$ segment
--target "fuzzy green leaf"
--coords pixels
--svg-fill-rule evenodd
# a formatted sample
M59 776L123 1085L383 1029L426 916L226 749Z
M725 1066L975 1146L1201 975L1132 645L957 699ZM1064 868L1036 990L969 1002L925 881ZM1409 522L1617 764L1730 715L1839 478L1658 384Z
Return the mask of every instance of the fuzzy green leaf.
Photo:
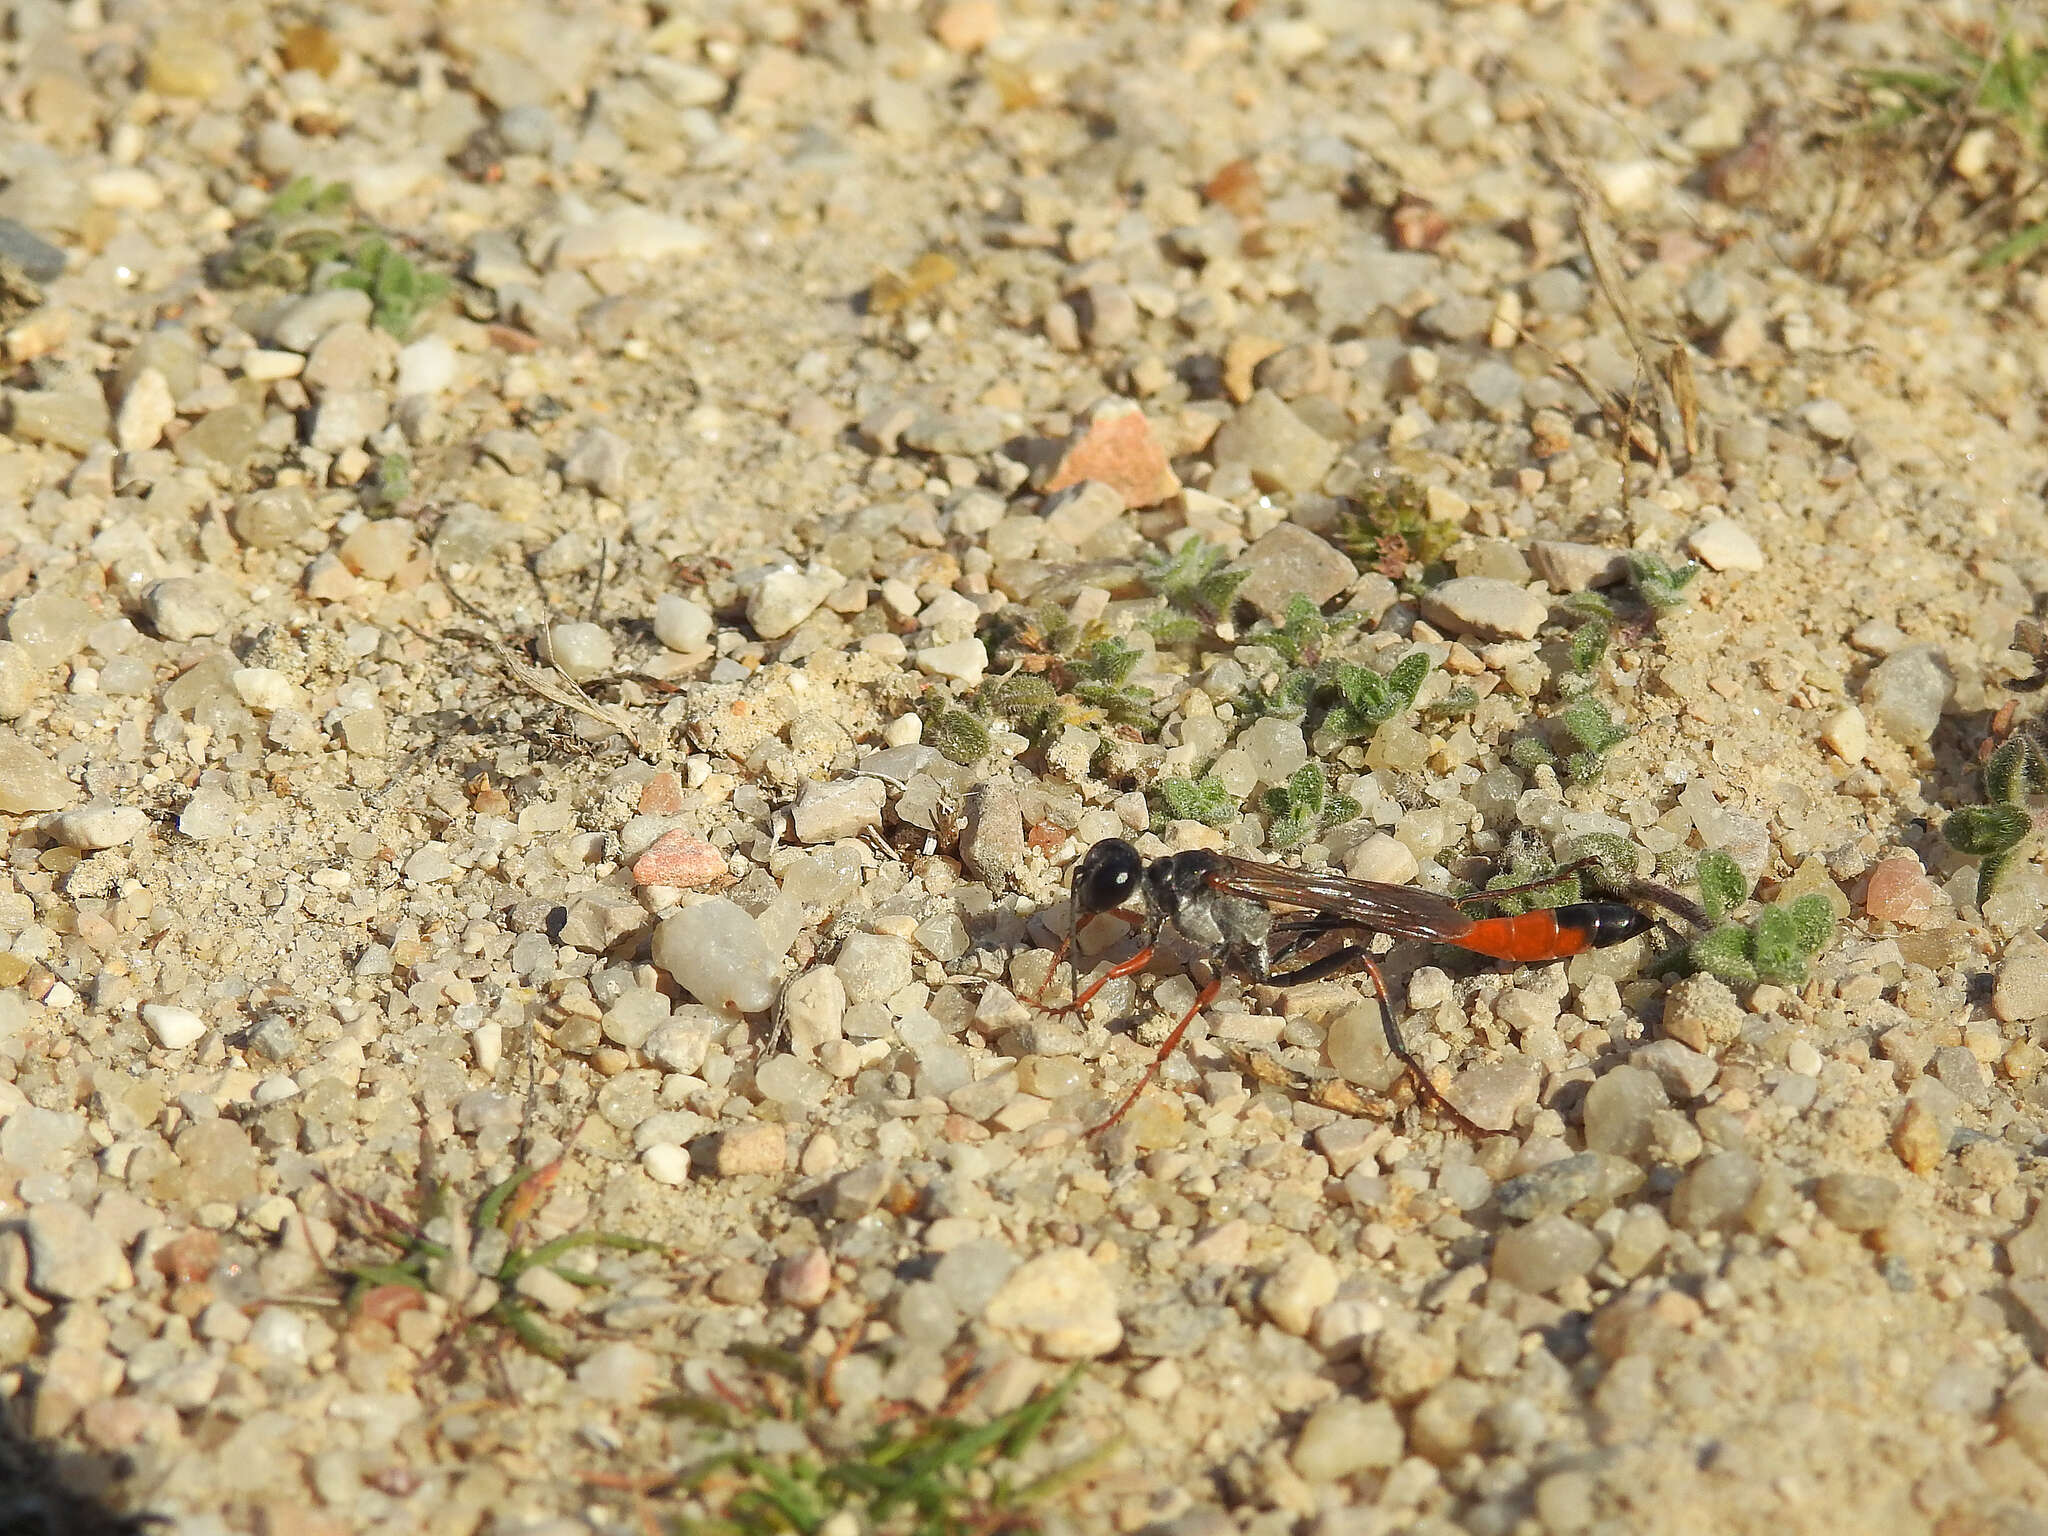
M1587 753L1599 757L1627 738L1628 732L1613 716L1605 704L1596 697L1586 694L1559 712L1556 718L1559 724L1575 743Z
M1748 898L1749 885L1740 867L1732 857L1720 850L1707 850L1698 859L1697 876L1703 906L1710 922L1719 924Z
M1833 911L1826 897L1818 893L1809 893L1783 905L1792 923L1800 946L1810 956L1818 955L1833 940L1836 924Z
M1961 807L1943 822L1942 833L1949 845L1964 854L1985 857L2009 851L2026 838L2032 827L2032 818L2022 806L2010 804Z
M1196 780L1169 777L1160 779L1154 787L1167 816L1175 820L1194 820L1210 826L1222 826L1235 819L1240 809L1237 800L1213 773Z
M928 742L951 762L965 766L985 758L991 747L991 738L987 727L973 715L962 709L945 709L928 724Z
M1980 864L1976 889L1976 902L1980 909L1987 903L1994 891L1996 884L2017 854L2017 847L2008 847L1983 856Z
M1627 558L1631 581L1639 597L1652 609L1662 613L1683 604L1685 590L1698 575L1701 568L1697 563L1687 561L1674 568L1652 554L1642 551L1629 551Z
M2030 795L2048 789L2048 759L2030 736L2013 735L2000 745L1985 764L1983 778L1987 800L1996 804L2019 805Z
M1750 932L1742 926L1730 923L1713 929L1690 945L1690 956L1695 966L1730 984L1756 981L1758 972L1750 953Z
M1573 633L1570 644L1570 664L1573 671L1580 674L1589 674L1595 669L1605 654L1612 637L1612 626L1603 619L1592 619L1582 625Z
M1556 753L1539 737L1530 735L1515 738L1510 745L1508 755L1513 765L1527 772L1540 766L1555 765L1558 761Z
M1811 952L1803 941L1802 923L1784 906L1773 905L1764 909L1757 917L1748 948L1757 976L1763 980L1789 986L1804 983ZM1824 905L1826 899L1814 897Z

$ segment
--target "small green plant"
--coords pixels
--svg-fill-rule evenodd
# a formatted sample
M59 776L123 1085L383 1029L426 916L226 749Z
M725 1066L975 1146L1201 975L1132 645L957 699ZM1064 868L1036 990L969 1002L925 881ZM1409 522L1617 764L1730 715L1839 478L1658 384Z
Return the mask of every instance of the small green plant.
M1869 95L1872 103L1864 127L1885 133L1931 123L1942 131L1942 144L1951 144L1972 120L2000 128L2004 152L1986 167L2000 185L1999 201L2011 212L2040 184L2037 164L2048 150L2048 49L2010 29L1990 52L1980 52L1953 38L1946 40L1954 62L1947 68L1877 68L1854 71L1853 78ZM2037 219L1980 252L1974 264L1979 270L2022 263L2048 243L2048 219Z
M1227 552L1197 536L1189 538L1170 554L1148 557L1140 575L1148 587L1165 602L1162 608L1146 620L1146 627L1161 644L1190 644L1198 641L1228 613L1236 592L1251 572L1224 570L1229 558Z
M602 1277L570 1267L565 1261L578 1248L602 1247L633 1252L664 1252L662 1243L621 1234L589 1231L573 1232L530 1249L519 1246L520 1232L542 1193L552 1184L562 1165L558 1162L539 1169L520 1169L485 1194L467 1214L452 1205L446 1184L429 1183L422 1200L422 1219L416 1222L370 1198L329 1183L329 1187L364 1219L369 1236L398 1250L397 1259L346 1266L340 1272L349 1283L351 1307L377 1287L396 1285L446 1295L458 1303L470 1298L486 1302L473 1322L496 1322L531 1352L557 1362L565 1357L565 1347L531 1309L516 1288L521 1274L542 1267L572 1284L588 1288L603 1284Z
M364 498L367 505L374 507L392 507L406 499L411 493L412 488L410 459L403 453L391 453L381 457L365 490Z
M1160 778L1153 787L1161 807L1164 820L1192 820L1216 827L1226 825L1240 814L1240 803L1215 774L1209 773L1198 779L1174 777Z
M1272 649L1291 667L1314 667L1320 661L1323 646L1332 633L1355 621L1342 615L1334 619L1325 616L1314 602L1304 594L1296 593L1289 601L1278 624L1266 623L1246 637L1246 643Z
M302 293L334 288L357 288L371 297L373 322L401 340L409 335L420 314L442 300L452 288L446 275L421 270L380 232L354 215L352 189L345 183L320 183L310 177L298 177L281 189L260 217L214 262L215 277L226 288L273 286Z
M1427 512L1427 491L1410 477L1396 476L1388 483L1365 488L1340 515L1336 542L1364 567L1394 581L1417 585L1426 578L1427 568L1438 563L1460 532L1456 522L1433 520Z
M1149 688L1129 683L1127 678L1146 654L1116 636L1096 641L1075 664L1076 682L1073 690L1075 697L1113 723L1135 727L1150 734L1158 725L1148 708L1154 695Z
M1588 783L1598 774L1605 755L1630 734L1600 698L1587 692L1581 694L1550 718L1572 747L1563 760L1566 776L1574 783ZM1558 752L1536 735L1517 737L1508 750L1510 761L1527 772L1541 765L1558 765Z
M1411 651L1386 675L1360 665L1340 664L1324 669L1338 697L1324 717L1320 728L1346 740L1371 736L1382 725L1411 708L1434 663L1424 651Z
M1451 722L1472 714L1478 707L1481 697L1477 690L1469 685L1461 684L1454 687L1444 696L1425 708L1422 713L1426 718L1440 722Z
M1570 595L1564 607L1582 620L1572 634L1569 649L1569 664L1572 674L1589 680L1609 648L1616 632L1612 606L1595 592L1581 592Z
M988 727L972 713L939 700L924 714L924 741L951 762L963 766L978 762L988 754L992 744Z
M1293 773L1285 785L1268 788L1261 800L1271 819L1267 841L1274 850L1285 851L1299 846L1326 828L1355 818L1362 813L1359 803L1350 796L1333 793L1322 764L1311 760Z
M1745 925L1729 918L1749 897L1749 883L1734 859L1718 849L1701 853L1695 872L1710 930L1690 945L1687 956L1693 966L1731 984L1765 982L1794 987L1805 982L1811 962L1832 939L1836 923L1826 897L1815 893L1767 906Z
M401 252L379 236L365 237L349 256L347 267L326 277L324 286L330 289L353 288L368 294L372 301L372 322L402 341L411 333L420 314L444 298L450 290L450 282L443 274L421 271Z
M1983 777L1987 804L1960 808L1944 821L1942 831L1945 841L1958 852L1981 859L1976 894L1980 908L1990 896L1997 882L2035 832L2035 819L2025 804L2029 797L2048 790L2048 756L2031 736L2015 733L1999 746L1986 762Z
M718 1510L712 1518L683 1519L670 1527L681 1536L818 1536L844 1512L855 1516L848 1529L920 1536L964 1536L974 1532L1027 1534L1041 1529L1041 1513L1058 1494L1086 1480L1119 1446L1112 1439L1078 1461L1029 1481L1017 1481L1014 1468L1062 1412L1083 1368L1077 1365L1055 1386L1017 1408L975 1426L946 1415L916 1416L889 1423L855 1446L823 1449L819 1455L734 1449L701 1460L683 1473L682 1490ZM779 1385L753 1402L722 1386L719 1398L681 1395L657 1401L656 1410L735 1434L744 1432L748 1418L812 1419L828 1394L795 1359L770 1367L796 1387ZM758 1363L767 1352L754 1351L748 1359Z
M1639 598L1655 613L1661 614L1681 606L1686 601L1685 590L1699 574L1701 567L1695 562L1683 562L1674 568L1655 555L1644 551L1631 551L1626 555L1631 584Z

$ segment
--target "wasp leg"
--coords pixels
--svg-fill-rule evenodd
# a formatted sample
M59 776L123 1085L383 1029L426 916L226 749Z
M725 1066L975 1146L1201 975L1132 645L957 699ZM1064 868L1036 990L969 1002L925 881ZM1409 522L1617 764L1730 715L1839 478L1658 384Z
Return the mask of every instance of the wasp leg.
M1071 931L1060 943L1045 978L1030 1000L1034 1006L1040 1006L1044 995L1056 976L1060 963L1068 958L1076 936ZM1124 972L1113 972L1099 980L1085 993L1053 1012L1060 1014L1075 1011L1107 981ZM1135 927L1143 926L1148 919L1143 915L1119 909L1109 909L1104 915L1113 916ZM1152 950L1149 941L1143 952L1148 958Z
M1255 955L1247 957L1247 967L1260 984L1283 987L1305 983L1358 969L1365 970L1372 983L1389 1047L1416 1082L1424 1098L1471 1131L1485 1135L1484 1128L1478 1126L1448 1100L1407 1045L1398 1026L1397 1017L1384 977L1371 953L1363 945L1347 945L1291 971L1277 972ZM1310 933L1293 941L1278 959L1322 935Z
M1154 1079L1166 1060L1174 1051L1193 1019L1214 1000L1221 988L1222 975L1216 974L1198 995L1193 1005L1176 1025L1137 1083L1112 1114L1084 1134L1092 1137L1112 1127L1127 1113L1143 1091Z

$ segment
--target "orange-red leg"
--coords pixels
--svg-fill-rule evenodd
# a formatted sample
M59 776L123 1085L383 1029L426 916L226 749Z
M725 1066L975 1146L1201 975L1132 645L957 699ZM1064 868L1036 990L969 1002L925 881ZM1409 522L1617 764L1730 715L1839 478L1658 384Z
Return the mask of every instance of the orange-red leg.
M1214 1000L1220 990L1222 979L1220 975L1212 978L1199 994L1192 1006L1171 1032L1137 1083L1112 1114L1084 1134L1091 1138L1112 1127L1126 1114L1146 1087L1152 1082L1168 1057L1173 1053L1193 1019ZM1103 983L1099 982L1089 989L1091 993ZM1148 958L1151 952L1149 948L1142 953Z
M1143 968L1152 955L1152 946L1148 944L1133 958L1122 963L1123 968L1113 969L1066 1005L1052 1011L1060 1015L1078 1011L1107 981ZM1051 984L1061 962L1067 958L1072 948L1076 934L1071 932L1061 942L1043 981L1031 999L1033 1006L1041 1006L1044 994ZM1133 926L1140 926L1147 920L1143 915L1120 909L1110 909L1105 915L1113 916Z

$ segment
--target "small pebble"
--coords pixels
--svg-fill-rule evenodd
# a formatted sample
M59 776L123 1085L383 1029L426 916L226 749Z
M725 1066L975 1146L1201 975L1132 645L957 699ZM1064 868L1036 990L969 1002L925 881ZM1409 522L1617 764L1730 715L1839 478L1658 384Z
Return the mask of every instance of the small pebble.
M1288 1455L1293 1469L1311 1485L1327 1485L1366 1472L1392 1468L1403 1458L1406 1435L1388 1403L1343 1393L1320 1404L1303 1424Z
M26 713L42 690L44 680L42 672L25 647L11 640L0 640L0 721L12 721Z
M1725 1151L1706 1156L1691 1166L1674 1191L1670 1207L1670 1222L1680 1230L1693 1233L1734 1227L1741 1219L1761 1180L1761 1171L1755 1159L1743 1152Z
M1562 1284L1587 1273L1599 1262L1603 1249L1599 1237L1565 1216L1558 1214L1538 1218L1528 1224L1502 1233L1496 1241L1489 1271L1493 1277L1534 1295L1548 1294Z
M1108 1273L1077 1249L1060 1247L1022 1264L1004 1283L986 1306L985 1321L995 1329L1029 1335L1039 1355L1054 1360L1091 1359L1107 1354L1122 1341L1123 1328L1117 1312L1117 1291Z
M1548 606L1542 599L1515 582L1484 576L1461 576L1439 584L1425 592L1422 604L1423 616L1443 630L1491 639L1527 639L1535 637L1548 617Z
M1892 1180L1876 1175L1835 1172L1823 1176L1815 1185L1814 1198L1823 1215L1843 1230L1860 1233L1871 1231L1884 1225L1898 1199L1900 1189Z
M600 624L580 621L551 624L543 633L537 648L542 660L552 664L572 680L581 683L613 672L616 664L614 645L609 631Z
M1335 1265L1321 1254L1310 1251L1291 1254L1260 1288L1259 1302L1268 1317L1285 1332L1299 1336L1307 1334L1318 1310L1336 1296L1339 1277Z
M1932 645L1912 645L1892 652L1872 668L1861 689L1861 702L1867 719L1906 747L1923 745L1932 737L1945 707L1955 694L1954 672L1939 647Z
M842 984L848 1003L858 1004L885 999L911 984L913 958L911 946L906 939L893 935L856 930L845 939L833 968Z
M2025 1023L2048 1016L2048 940L2031 929L2016 935L2007 945L1999 965L1992 998L1992 1010L1999 1020L2010 1023Z
M832 842L859 835L862 831L881 826L887 795L886 784L879 778L862 774L855 777L807 784L792 811L792 829L797 841L806 845Z
M0 729L0 813L18 815L60 809L78 798L78 790L56 764L11 730Z
M207 1033L208 1025L200 1015L188 1009L170 1004L152 1003L141 1006L140 1013L145 1025L161 1047L168 1050L182 1050L196 1043Z
M664 834L637 857L631 868L632 877L637 885L657 885L688 889L698 889L722 883L730 879L724 855L713 845L687 832L677 829Z
M1230 466L1241 467L1261 489L1300 495L1316 490L1338 456L1339 445L1312 428L1284 401L1270 390L1259 389L1215 435L1209 446L1217 470Z
M657 600L653 628L657 640L669 650L685 654L694 654L708 649L714 626L712 611L692 600L673 593L661 595Z
M644 1148L640 1154L641 1166L650 1178L663 1185L680 1186L688 1182L691 1170L691 1155L685 1147L669 1144L658 1144Z
M1587 1149L1630 1159L1639 1158L1649 1144L1652 1116L1670 1102L1657 1075L1643 1068L1625 1065L1612 1069L1594 1082L1587 1092L1581 1109Z
M153 582L143 593L140 613L151 631L163 639L178 642L216 633L226 625L226 618L203 584L194 578L174 577Z
M747 600L746 617L755 634L764 641L785 637L813 613L842 580L835 573L830 580L786 566L774 570L762 579Z
M1869 874L1864 904L1867 915L1875 920L1916 928L1928 922L1936 906L1937 892L1916 858L1909 854L1886 859L1878 863Z
M1128 508L1151 507L1181 490L1166 453L1141 410L1132 402L1114 398L1098 403L1069 440L1044 487L1049 494L1091 480L1112 488Z
M148 813L139 807L118 805L107 801L95 801L50 818L45 829L63 846L87 852L119 847L141 835L151 825Z
M778 1123L761 1123L738 1127L725 1133L720 1139L715 1156L716 1171L721 1178L778 1173L783 1168L787 1154L787 1135L785 1127Z
M658 1387L664 1372L662 1361L634 1344L621 1341L600 1345L574 1368L574 1381L584 1395L593 1399L629 1407L636 1406Z
M656 930L653 945L654 962L669 973L684 990L711 1008L742 1013L758 1012L772 1005L779 991L780 963L749 912L729 900L714 898L685 908L665 918Z
M1861 762L1869 747L1869 730L1862 710L1853 704L1841 707L1828 716L1821 729L1821 740L1844 762L1852 764Z
M59 1301L80 1301L133 1284L129 1267L115 1238L93 1221L88 1212L68 1201L49 1201L30 1204L25 1225L29 1259L29 1283L42 1295Z
M1688 547L1701 562L1714 571L1759 571L1765 566L1763 552L1752 535L1733 519L1721 518L1706 523L1689 536Z

